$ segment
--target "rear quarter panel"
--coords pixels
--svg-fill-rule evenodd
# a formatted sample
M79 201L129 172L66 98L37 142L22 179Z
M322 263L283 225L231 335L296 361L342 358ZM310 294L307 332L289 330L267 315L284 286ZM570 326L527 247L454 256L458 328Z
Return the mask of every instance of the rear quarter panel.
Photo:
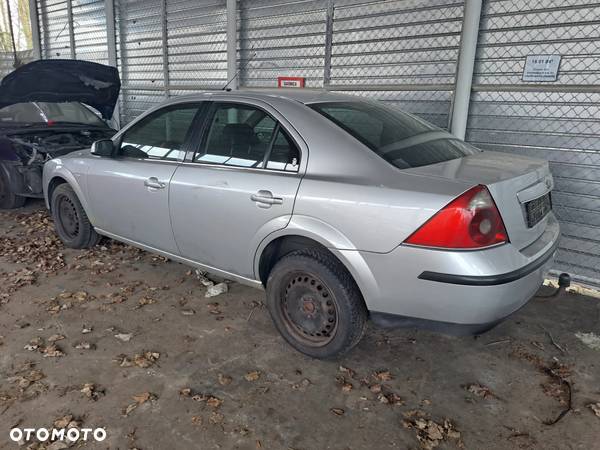
M328 247L351 250L361 250L384 253L391 251L428 219L451 200L471 186L463 182L410 174L392 166L349 134L310 108L300 103L273 97L270 104L288 118L308 146L309 152L306 173L302 180L297 196L292 221L297 217L310 218L323 226L335 230L336 241L329 242Z

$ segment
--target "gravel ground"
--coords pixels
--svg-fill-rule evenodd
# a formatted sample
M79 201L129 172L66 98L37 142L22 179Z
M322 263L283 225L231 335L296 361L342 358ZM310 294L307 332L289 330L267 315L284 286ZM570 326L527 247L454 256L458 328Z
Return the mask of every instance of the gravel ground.
M507 321L483 336L457 338L412 329L385 331L371 327L360 345L342 360L325 362L310 359L290 349L275 331L264 305L262 292L230 282L228 293L206 299L206 289L195 272L182 265L106 239L92 251L74 251L61 247L41 202L32 202L24 209L0 214L0 449L20 448L8 437L11 427L105 427L108 437L101 443L79 441L74 447L125 449L331 449L444 448L501 449L512 448L571 449L600 449L600 350L576 337L575 333L600 333L600 301L573 294L535 299ZM60 449L63 445L28 441L21 448Z

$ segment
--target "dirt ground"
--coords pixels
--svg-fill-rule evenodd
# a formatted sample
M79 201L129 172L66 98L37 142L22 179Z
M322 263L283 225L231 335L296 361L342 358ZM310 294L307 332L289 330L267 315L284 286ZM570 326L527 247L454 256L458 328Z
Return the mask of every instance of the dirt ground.
M564 293L554 298L534 298L526 307L492 331L479 337L451 337L418 330L381 330L370 326L367 335L355 350L341 361L314 361L290 349L276 331L265 308L262 292L230 282L228 293L205 299L206 289L190 268L109 240L89 252L66 250L58 241L41 202L32 202L22 211L0 212L0 449L20 448L8 437L11 428L72 426L107 429L107 439L101 443L79 442L75 446L118 449L345 449L430 448L505 449L510 448L561 449L600 449L600 352L577 339L575 332L600 333L600 300ZM47 448L29 441L22 448ZM552 426L562 411L569 411Z

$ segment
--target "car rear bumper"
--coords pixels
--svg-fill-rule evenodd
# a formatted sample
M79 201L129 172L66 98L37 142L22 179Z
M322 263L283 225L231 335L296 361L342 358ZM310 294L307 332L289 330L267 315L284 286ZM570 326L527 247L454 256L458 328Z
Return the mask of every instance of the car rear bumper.
M535 271L546 264L548 260L552 258L558 246L559 241L558 238L548 251L537 259L524 266L506 273L491 275L463 275L426 271L422 272L418 278L424 280L434 281L444 283L471 286L491 286L509 283L520 279Z
M558 223L551 212L544 233L531 245L520 251L510 244L479 251L443 251L402 245L387 254L359 252L362 265L358 268L354 265L351 270L362 292L374 322L384 326L417 326L436 329L456 334L477 333L490 328L526 304L533 296L542 284L545 273L549 270L558 243L560 232Z

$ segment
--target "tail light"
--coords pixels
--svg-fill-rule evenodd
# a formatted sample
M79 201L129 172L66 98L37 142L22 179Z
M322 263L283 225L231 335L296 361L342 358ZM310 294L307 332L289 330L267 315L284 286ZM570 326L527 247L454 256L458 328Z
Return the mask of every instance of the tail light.
M507 232L499 212L486 186L479 185L472 188L455 199L438 212L416 231L406 239L405 243L421 246L455 249L470 249L486 247L502 243L508 242Z

